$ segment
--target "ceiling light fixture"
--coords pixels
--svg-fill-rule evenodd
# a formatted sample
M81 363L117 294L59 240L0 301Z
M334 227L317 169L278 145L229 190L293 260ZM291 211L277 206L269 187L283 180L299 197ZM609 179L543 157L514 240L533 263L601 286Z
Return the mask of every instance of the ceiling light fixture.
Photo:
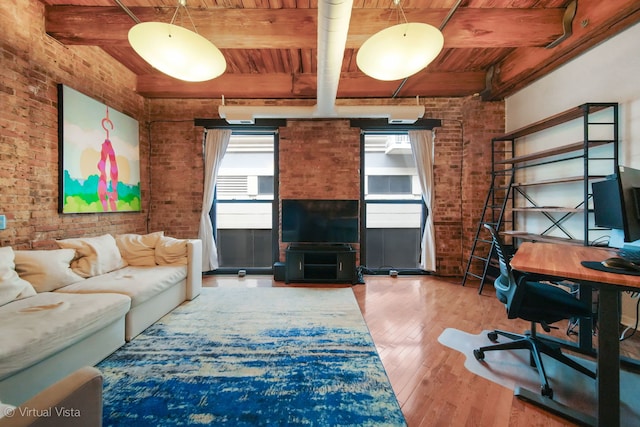
M390 81L406 78L422 70L438 56L444 46L444 39L441 31L437 28L425 23L408 22L400 4L400 0L393 0L399 22L401 17L405 22L384 29L375 34L365 41L357 53L356 60L358 68L367 75L377 80Z
M199 34L186 6L186 0L178 0L178 5L170 23L154 22L138 23L131 28L128 34L128 40L135 51L148 63L163 73L180 80L195 82L210 80L219 76L226 70L226 61L220 50L211 42ZM195 32L174 24L180 7L184 8L194 28Z

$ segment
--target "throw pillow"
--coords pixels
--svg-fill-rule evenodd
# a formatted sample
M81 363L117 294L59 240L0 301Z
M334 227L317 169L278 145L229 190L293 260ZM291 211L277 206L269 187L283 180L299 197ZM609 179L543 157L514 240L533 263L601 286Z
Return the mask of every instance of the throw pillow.
M178 239L164 236L159 239L155 249L155 260L158 265L170 265L172 264L187 265L187 241L183 239Z
M18 274L15 270L14 257L14 253L12 247L0 247L0 306L8 303L14 300L28 297L36 295L36 292L30 283L25 280L20 278Z
M15 268L20 277L32 284L38 293L52 291L78 281L84 280L84 278L77 274L71 269L70 264L74 258L76 253L73 249L58 249L56 250L37 250L15 251Z
M101 236L84 238L66 239L57 241L58 246L63 249L74 249L76 252L76 257L71 263L71 267L73 271L84 278L91 277L107 273L111 271L125 267L127 264L122 258L113 236L106 234Z
M136 266L156 266L155 255L155 248L159 239L165 235L163 231L143 235L135 234L122 234L116 236L116 243L122 256L129 265Z

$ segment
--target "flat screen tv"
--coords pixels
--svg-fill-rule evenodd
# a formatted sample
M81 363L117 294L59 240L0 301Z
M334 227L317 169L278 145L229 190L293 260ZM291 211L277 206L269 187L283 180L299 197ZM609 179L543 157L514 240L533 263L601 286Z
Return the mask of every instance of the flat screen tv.
M640 239L640 170L620 166L617 174L609 176L605 180L592 183L594 214L594 221L596 226L620 230L624 231L624 241L629 243Z
M282 199L282 241L289 243L357 243L359 232L359 200L330 200L308 199Z

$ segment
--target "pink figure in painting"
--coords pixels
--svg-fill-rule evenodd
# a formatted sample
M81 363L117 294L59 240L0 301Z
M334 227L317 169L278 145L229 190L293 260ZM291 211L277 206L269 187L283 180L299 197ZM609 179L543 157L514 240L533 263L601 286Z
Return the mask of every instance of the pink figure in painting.
M101 147L101 156L97 166L100 173L98 185L98 195L105 212L109 210L113 211L117 211L117 204L118 194L117 190L118 178L118 170L116 156L111 142L109 138L109 130L106 125L113 129L113 124L109 118L108 106L106 112L106 117L102 119L102 126L106 133L106 138ZM111 191L109 191L107 176L107 169L106 165L108 159L110 165L109 172Z

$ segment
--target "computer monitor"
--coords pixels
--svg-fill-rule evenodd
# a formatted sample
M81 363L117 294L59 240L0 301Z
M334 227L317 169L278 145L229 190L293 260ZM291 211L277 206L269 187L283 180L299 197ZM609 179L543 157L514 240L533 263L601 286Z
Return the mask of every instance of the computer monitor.
M594 212L594 220L596 226L620 230L624 233L624 242L632 242L640 239L640 170L620 166L617 174L609 176L605 180L592 183L592 188Z

